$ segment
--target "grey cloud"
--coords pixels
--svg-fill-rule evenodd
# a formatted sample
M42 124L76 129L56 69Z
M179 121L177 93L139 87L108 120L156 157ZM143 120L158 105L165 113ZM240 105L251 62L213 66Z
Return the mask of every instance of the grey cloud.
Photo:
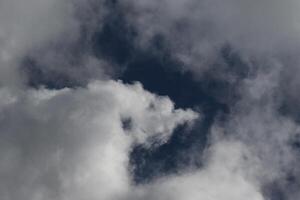
M68 76L72 79L82 82L83 76L96 79L103 79L109 68L107 62L96 59L93 55L89 54L85 44L93 32L101 28L101 20L106 11L103 5L104 1L92 0L87 1L77 0L71 0L55 1L44 0L40 1L32 0L21 1L17 0L1 0L0 5L1 12L0 17L0 48L1 82L4 86L9 84L13 87L19 87L26 82L28 78L24 71L24 60L29 59L34 60L37 69L43 73L47 73L51 72ZM86 41L82 40L83 30L86 30Z
M198 1L191 0L171 1L167 0L163 1L139 1L137 2L128 0L124 3L128 8L128 3L133 12L129 9L128 17L134 26L138 28L140 35L141 43L147 43L155 34L161 34L165 37L174 53L179 59L185 63L185 67L201 74L220 59L219 50L225 45L229 44L234 49L238 51L245 60L278 58L298 49L299 51L299 21L300 17L298 13L299 6L299 2L294 0L282 1L272 0L254 1L242 0L208 1L204 0Z
M139 187L130 199L160 199L158 200L174 199L181 200L186 199L190 200L194 199L215 200L223 199L225 200L234 199L238 200L243 199L251 199L260 200L264 199L258 186L248 177L242 167L251 164L244 161L244 157L249 156L250 154L245 146L241 143L235 141L225 140L224 141L215 143L211 148L207 149L206 155L207 159L204 168L201 170L192 170L176 176L164 177L149 185Z
M282 100L280 80L281 70L282 66L273 66L270 71L260 72L254 77L245 79L243 85L240 86L242 91L242 99L236 105L232 107L232 111L226 123L216 123L212 130L212 141L224 140L221 138L230 138L236 141L243 143L251 153L246 160L251 163L243 167L246 174L256 181L256 184L263 188L273 183L286 184L281 190L286 199L294 199L298 192L290 190L288 185L297 184L298 176L297 162L299 164L299 150L293 144L297 139L299 132L299 124L294 120L288 116L281 115L279 108ZM286 183L286 179L291 177L295 178L296 182Z
M228 137L243 144L251 152L248 157L250 164L245 166L239 165L243 170L243 175L250 176L257 188L263 188L265 184L276 182L285 182L286 177L292 174L295 179L299 179L296 167L299 162L299 152L292 144L299 131L299 100L298 93L299 57L296 52L299 52L299 22L300 16L298 12L300 3L294 0L282 1L272 0L254 1L242 0L208 1L204 0L198 1L191 0L173 1L142 1L136 2L128 0L124 4L136 12L128 13L128 19L139 31L140 46L145 46L158 34L163 36L166 40L172 53L183 63L183 69L194 71L199 79L209 71L214 74L217 79L226 79L229 83L237 78L238 74L231 74L230 69L225 67L227 64L221 53L223 48L228 45L238 54L244 65L238 66L249 73L239 81L237 87L233 88L239 95L239 99L235 102L229 102L231 111L229 118L224 121L218 122L212 127L212 146ZM296 191L291 192L286 184L282 189L286 199L294 199L298 195ZM281 112L283 103L287 113L284 117Z
M76 37L78 23L72 18L72 10L66 1L49 1L45 0L39 1L31 0L25 1L11 0L13 1L3 0L0 2L1 16L0 24L1 28L0 38L1 58L1 82L11 82L12 86L15 82L19 82L20 77L12 78L18 74L16 71L21 58L31 49L50 41L63 35L69 34L65 39L71 39ZM71 31L72 35L69 35Z

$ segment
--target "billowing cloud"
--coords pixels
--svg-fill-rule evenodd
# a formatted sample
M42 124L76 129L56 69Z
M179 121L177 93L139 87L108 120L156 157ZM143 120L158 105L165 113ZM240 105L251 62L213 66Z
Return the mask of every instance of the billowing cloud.
M53 91L43 89L25 91L21 94L12 94L2 88L1 99L1 145L0 190L3 200L21 199L118 199L131 188L128 158L131 147L134 143L150 143L149 138L155 137L154 141L163 142L168 139L174 128L180 124L193 121L198 115L190 110L175 110L171 101L165 97L159 97L144 91L138 83L131 86L116 82L99 82L91 83L88 88L68 89ZM125 118L131 119L132 127L124 129L121 121Z

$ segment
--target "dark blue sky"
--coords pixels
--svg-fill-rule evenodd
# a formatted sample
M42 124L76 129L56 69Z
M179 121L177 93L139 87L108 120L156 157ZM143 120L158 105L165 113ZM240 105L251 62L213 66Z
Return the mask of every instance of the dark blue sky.
M157 35L153 40L150 45L146 50L135 45L136 31L127 22L117 4L112 4L110 12L105 18L105 22L101 30L97 31L92 35L89 48L79 45L86 43L80 40L71 53L80 55L82 49L93 52L98 58L107 60L117 66L115 79L119 79L126 83L141 82L145 89L156 94L169 97L175 104L176 108L193 108L202 113L202 117L192 128L183 126L177 128L169 141L165 144L151 150L141 145L133 148L130 159L134 174L134 178L137 183L141 183L149 181L162 173L163 174L173 173L183 168L192 164L200 167L202 163L190 163L194 161L189 156L189 152L197 151L200 152L205 148L207 140L207 133L209 129L216 117L220 119L229 113L230 109L229 103L220 98L224 95L231 99L238 98L231 94L234 86L226 82L215 79L208 74L201 79L196 79L191 72L180 70L181 63L172 56L162 35ZM43 71L39 64L32 58L29 57L24 60L24 69L27 70L29 77L29 85L36 87L43 85L50 89L54 88L73 87L83 86L86 82L81 82L71 77L66 74L55 71ZM238 57L230 56L229 48L224 50L224 58L230 68L242 64ZM71 62L76 62L76 55L73 59L75 60ZM240 73L234 71L231 73Z

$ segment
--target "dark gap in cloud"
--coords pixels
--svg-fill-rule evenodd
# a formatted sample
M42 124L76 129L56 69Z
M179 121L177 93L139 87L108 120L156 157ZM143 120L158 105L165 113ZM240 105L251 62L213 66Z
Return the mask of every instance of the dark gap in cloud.
M157 35L150 41L150 45L146 48L139 47L134 43L138 33L128 24L124 15L124 11L118 5L117 1L107 1L106 5L110 12L105 16L103 27L94 33L90 41L90 47L87 47L88 31L83 29L83 38L74 49L75 53L85 51L92 53L97 57L108 61L118 66L116 79L120 79L127 83L138 81L142 83L145 89L156 94L168 96L175 104L176 108L193 108L199 110L203 117L191 130L184 126L177 128L168 142L157 148L151 149L141 146L136 146L132 151L130 157L130 161L133 172L133 178L136 183L143 183L151 180L161 174L165 174L174 173L183 168L191 159L188 155L195 151L200 154L207 144L208 132L216 117L223 114L225 121L231 105L238 99L237 87L240 80L247 76L247 72L243 67L245 66L238 54L231 49L229 45L224 47L219 53L223 59L222 64L217 63L204 75L199 79L195 79L193 73L189 72L184 72L180 70L182 64L172 56L167 43L162 35ZM68 74L43 68L34 59L29 57L24 60L24 64L26 67L26 72L29 77L28 84L33 87L38 87L43 84L48 88L58 88L84 86L87 82L89 77L78 80ZM130 119L123 119L122 124L124 129L130 129L132 125ZM222 73L235 78L229 82L227 76L220 78ZM196 161L195 165L200 167L201 163Z
M141 184L150 181L163 174L175 173L183 169L187 166L191 166L190 159L195 153L200 156L202 151L207 145L207 139L209 130L215 119L220 116L219 120L227 120L226 116L230 111L230 106L234 104L239 98L238 87L242 80L249 74L238 67L245 67L247 70L247 65L241 61L240 57L228 47L222 51L226 66L222 66L221 71L234 78L230 82L224 77L221 78L215 74L220 72L213 70L209 72L199 80L194 78L192 73L180 71L180 63L174 60L163 45L163 39L159 36L153 40L153 46L147 51L142 50L136 53L134 58L127 66L121 77L124 81L130 83L134 81L138 81L142 83L145 89L160 95L166 95L171 98L177 107L184 108L199 108L200 112L203 116L203 120L191 129L184 130L182 127L177 129L167 143L155 149L150 150L146 147L140 146L136 146L131 153L130 162L133 169L133 178L136 184ZM201 163L199 160L191 164L197 167L201 167ZM219 70L216 64L212 69Z
M296 123L300 123L300 107L296 105L298 104L294 102L290 102L290 99L286 98L284 98L284 99L281 103L281 104L278 109L279 113L280 114L289 118L296 122Z
M94 50L96 56L107 59L111 62L115 63L121 68L117 71L121 72L117 78L122 80L126 83L131 83L137 81L141 82L146 90L161 95L165 95L171 98L176 107L184 108L188 108L192 107L200 109L204 116L203 121L199 122L191 129L187 129L183 126L176 129L168 142L159 147L150 149L143 146L135 146L132 151L130 156L130 160L134 181L138 184L150 181L161 174L165 174L174 173L185 166L190 162L191 157L186 156L193 151L197 151L200 155L206 145L207 139L207 133L216 115L221 112L228 112L228 106L217 101L212 94L218 83L208 83L209 80L204 80L210 87L203 88L199 82L194 79L192 73L188 72L183 73L179 70L180 63L173 59L168 50L162 35L157 35L153 38L148 48L142 49L135 45L136 32L127 24L124 15L114 3L110 13L106 18L103 29L94 36ZM128 121L124 119L123 126L130 127ZM193 164L201 166L200 162Z
M122 127L125 131L130 130L131 130L133 126L133 122L132 118L126 117L121 119L122 125Z
M191 164L195 166L201 167L201 162L197 159L194 163L190 163L195 152L200 156L207 143L208 132L216 116L221 113L228 113L229 109L228 105L221 103L214 97L213 92L224 90L222 87L216 87L223 85L216 80L211 82L207 79L196 81L190 72L184 72L179 71L179 63L173 60L162 48L161 38L159 36L153 40L153 47L147 51L141 50L135 53L134 58L128 63L124 72L120 77L124 82L129 83L136 81L141 82L146 90L161 95L165 95L171 98L176 107L185 108L198 108L203 115L203 121L197 122L196 126L191 129L185 129L181 127L175 130L172 136L168 142L156 148L150 149L143 146L137 146L131 151L130 161L133 173L133 179L135 183L140 184L151 181L159 176L178 172Z
M135 146L131 152L130 161L131 171L133 171L133 181L137 184L143 184L151 181L161 176L170 174L180 172L180 170L184 170L186 166L190 166L201 167L202 165L200 158L195 160L193 156L195 154L194 150L198 153L202 151L205 148L207 140L207 134L205 134L208 128L207 124L210 124L208 123L197 123L193 129L191 130L185 126L180 126L176 128L170 140L166 143L156 148L150 148L140 145Z
M133 27L128 24L125 18L124 12L118 5L117 1L106 1L106 5L109 11L107 15L105 16L104 20L104 24L101 30L95 33L92 39L92 47L93 51L97 57L104 58L110 61L119 65L120 66L124 66L131 58L136 51L134 43L135 38L137 34Z
M280 183L272 183L268 185L263 188L263 192L266 197L271 200L287 200L287 198L285 196L284 192L279 184Z
M296 172L291 172L289 173L284 177L274 181L268 184L263 187L263 194L271 200L284 200L295 199L294 194L296 197L299 192L299 187L300 185L299 180L297 180L298 175L297 169Z

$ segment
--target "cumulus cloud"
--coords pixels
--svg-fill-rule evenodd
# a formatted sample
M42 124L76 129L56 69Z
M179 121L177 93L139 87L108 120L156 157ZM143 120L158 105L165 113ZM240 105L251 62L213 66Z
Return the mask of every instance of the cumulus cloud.
M165 97L159 97L144 91L139 84L131 85L124 85L119 82L109 81L111 82L98 82L92 83L85 89L65 89L54 91L43 89L25 91L21 94L12 94L4 89L1 90L1 161L0 174L1 178L0 189L2 198L6 200L23 199L120 199L124 193L128 192L131 186L128 162L128 156L133 143L147 143L151 137L158 136L156 140L163 142L168 139L176 126L183 123L190 122L196 118L197 114L190 110L175 110L171 101ZM130 117L134 126L130 129L125 131L122 126L122 117Z

